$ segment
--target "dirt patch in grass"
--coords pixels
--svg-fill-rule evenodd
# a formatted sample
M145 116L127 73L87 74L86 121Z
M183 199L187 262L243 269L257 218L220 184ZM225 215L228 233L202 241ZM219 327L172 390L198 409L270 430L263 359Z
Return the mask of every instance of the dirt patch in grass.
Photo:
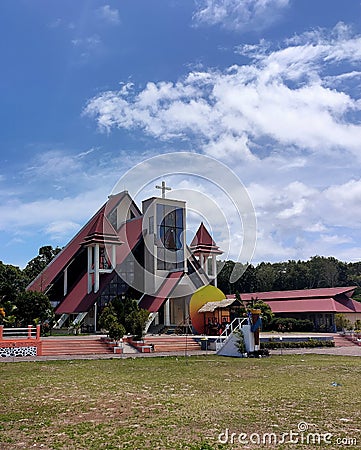
M1 384L0 449L84 449L88 450L109 449L179 449L200 450L250 448L260 448L259 443L250 442L246 445L228 442L222 446L217 440L221 432L253 434L274 433L278 436L289 431L297 432L299 423L305 423L311 433L332 433L333 444L311 446L307 444L279 444L273 448L340 448L335 439L355 438L357 443L346 448L361 448L361 420L359 370L359 360L355 358L307 355L290 355L259 359L238 359L214 357L172 358L149 358L79 361L63 361L16 363L0 363Z

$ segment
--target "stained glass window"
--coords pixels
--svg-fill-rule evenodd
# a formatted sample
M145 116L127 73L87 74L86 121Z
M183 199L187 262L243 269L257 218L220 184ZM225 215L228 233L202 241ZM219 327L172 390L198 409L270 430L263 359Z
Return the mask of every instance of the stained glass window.
M170 270L178 268L183 268L184 264L184 251L182 243L183 223L183 211L181 208L177 208L167 205L157 205L158 249L158 262L157 267L161 270Z

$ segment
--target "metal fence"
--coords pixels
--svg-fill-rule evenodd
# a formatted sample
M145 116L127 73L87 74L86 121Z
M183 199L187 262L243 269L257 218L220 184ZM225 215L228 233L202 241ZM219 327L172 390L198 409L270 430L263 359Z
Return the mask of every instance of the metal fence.
M30 326L19 328L6 328L2 325L0 325L0 341L9 339L14 340L23 340L25 339L40 340L40 325L34 326L28 325Z

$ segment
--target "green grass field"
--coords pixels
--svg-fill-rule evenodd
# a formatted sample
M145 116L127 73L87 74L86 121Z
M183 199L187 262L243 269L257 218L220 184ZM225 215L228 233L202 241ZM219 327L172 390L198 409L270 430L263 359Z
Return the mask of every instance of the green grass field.
M307 433L332 433L332 444L278 444L272 448L348 448L361 449L361 397L360 376L361 362L360 358L313 355L289 355L258 359L237 359L212 356L181 358L148 358L75 361L0 363L1 384L0 449L36 448L51 449L180 449L199 450L249 448L271 448L256 443L257 435L253 435L247 445L234 443L220 444L217 437L227 429L237 434L244 433L252 434L275 433L279 440L282 433L297 432L299 423L307 423ZM343 445L338 445L336 439L343 439Z

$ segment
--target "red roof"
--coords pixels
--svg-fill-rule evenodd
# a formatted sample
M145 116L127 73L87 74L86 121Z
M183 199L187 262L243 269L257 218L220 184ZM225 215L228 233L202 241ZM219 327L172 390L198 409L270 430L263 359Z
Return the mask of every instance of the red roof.
M63 269L69 264L76 254L76 253L80 251L80 245L95 225L98 220L100 215L103 214L107 204L106 202L76 235L48 265L29 285L26 289L33 291L38 291L43 292L47 290L49 286ZM125 191L111 197L110 200L114 208L125 195Z
M97 243L104 244L112 244L119 245L122 243L113 227L107 218L102 211L98 216L95 222L85 238L83 244L87 246Z
M260 292L252 293L244 293L240 294L242 299L248 301L252 299L258 298L262 300L282 299L289 300L287 299L310 298L314 298L333 297L337 295L343 294L351 297L353 293L357 286L352 286L350 287L341 287L325 288L307 289L299 290L277 291Z
M357 302L350 300L349 301L359 305L358 307L359 311L354 310L358 305L349 304L348 306L343 303L338 301L333 298L323 298L319 299L316 298L312 299L303 299L282 301L272 300L267 302L273 313L298 313L307 312L340 313L361 312L361 305Z
M140 301L139 305L141 309L142 308L147 310L152 313L158 311L165 301L171 294L177 285L184 273L183 271L178 271L176 272L171 272L162 284L157 293L156 296L144 295Z
M78 282L71 290L58 307L55 312L56 314L85 312L89 310L103 290L115 275L115 270L109 274L101 274L99 290L97 293L92 292L88 294L87 291L87 272L85 272ZM142 218L140 217L128 222L122 225L119 231L119 236L124 243L116 248L116 256L117 266L123 263L125 259L134 248L141 238L142 232Z
M212 238L210 234L202 222L201 223L190 245L191 249L196 256L199 252L208 253L212 253L221 254L223 253L216 244Z
M88 311L93 305L103 290L115 275L114 271L109 274L105 274L100 277L100 284L99 291L96 293L92 292L88 294L87 291L87 273L84 274L78 282L61 303L57 308L55 312L57 314L64 314L79 313Z
M309 312L338 313L361 313L361 304L351 298L356 286L346 287L325 288L285 291L276 291L252 293L244 293L240 294L242 300L246 302L257 298L267 303L271 308L274 313L305 313ZM234 295L227 295L227 298L234 298Z
M142 236L142 217L139 217L128 221L122 225L118 232L119 239L123 243L116 248L116 256L117 266L123 263L123 262L139 241Z

